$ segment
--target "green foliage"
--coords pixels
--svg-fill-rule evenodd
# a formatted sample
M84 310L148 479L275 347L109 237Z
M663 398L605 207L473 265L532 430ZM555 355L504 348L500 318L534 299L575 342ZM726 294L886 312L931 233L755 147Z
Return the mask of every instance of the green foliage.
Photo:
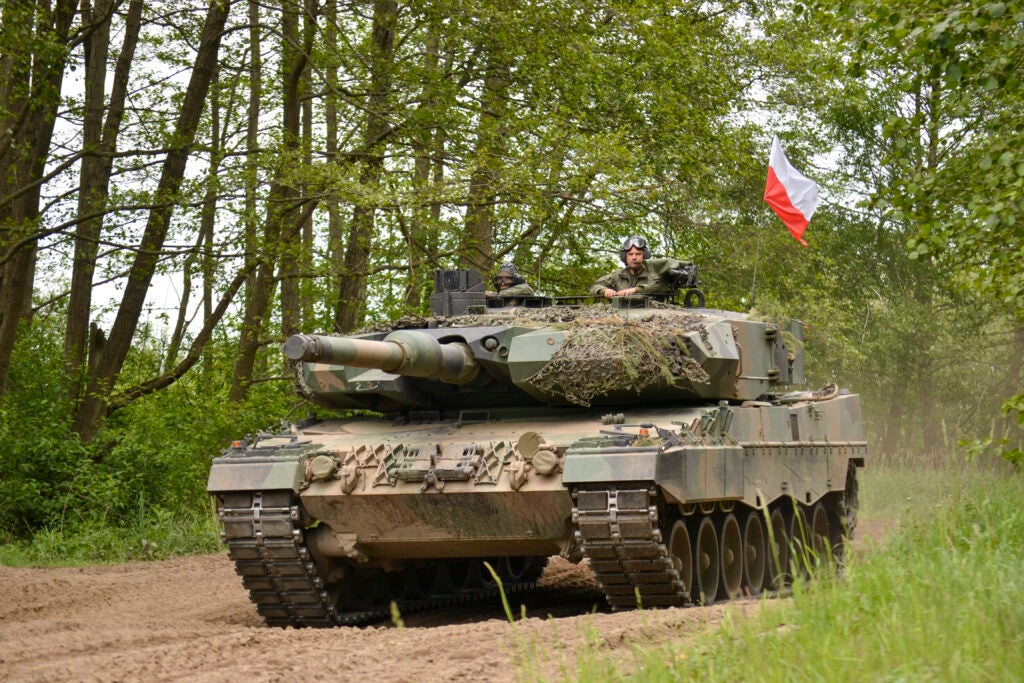
M748 166L751 134L730 118L746 106L742 95L750 74L742 54L747 38L735 25L748 19L749 6L735 5L722 12L659 2L601 4L556 2L519 5L476 3L463 15L426 3L414 3L400 25L403 68L395 75L395 97L429 95L400 132L389 161L396 169L370 197L349 173L327 181L347 200L398 208L378 213L371 269L394 274L373 283L376 295L368 310L373 321L397 315L407 307L406 288L429 280L434 267L454 265L464 230L461 219L474 170L486 166L492 194L495 260L513 258L533 285L552 295L580 293L607 267L609 255L627 233L644 231L667 254L675 253L696 230L733 219L734 205L720 201L727 193L736 198L736 169ZM481 117L486 118L484 62L507 75L500 111L499 160L478 149ZM417 151L441 140L452 165L441 182L411 188L401 173L414 169ZM433 41L454 66L436 69L416 51ZM416 202L437 202L438 212L427 217ZM755 205L756 195L748 195L747 207Z
M1016 443L1007 438L988 437L973 440L965 439L960 441L959 445L965 449L968 461L973 461L982 456L997 456L1010 463L1019 472L1024 466L1024 451L1019 444L1019 439ZM1004 401L1002 411L1004 416L1014 416L1017 427L1024 428L1024 394L1018 394Z
M791 131L782 135L792 160L819 181L824 201L809 228L812 254L770 249L771 264L758 270L759 308L766 295L779 308L808 323L808 374L813 383L835 381L863 394L867 429L874 453L896 459L926 455L939 458L960 440L1005 439L1010 450L1019 444L1024 432L1001 417L1001 400L1021 392L1020 308L988 284L1002 270L1010 287L1018 274L997 264L1020 260L1021 233L978 231L965 206L979 179L975 146L986 138L989 126L1021 110L996 103L994 93L978 95L967 70L954 88L946 80L946 64L975 62L985 40L995 40L995 22L1009 20L984 4L895 2L881 5L850 0L840 3L776 4L759 50L768 69L765 84L774 118ZM828 168L817 169L800 158L808 150L829 156ZM965 24L943 38L943 21ZM1019 30L1003 26L1012 44L1020 38ZM993 43L985 54L997 64L1001 59Z
M138 515L119 525L103 523L85 524L67 528L44 528L28 539L17 540L0 545L0 564L8 566L44 566L113 563L141 560L157 560L182 555L217 552L222 549L219 524L211 503L204 508L199 506L179 513L173 513L161 508L146 511L140 510Z
M25 536L48 524L60 525L84 494L76 483L95 477L90 451L70 435L67 412L61 396L59 335L48 334L57 321L37 319L37 334L23 338L10 373L10 380L15 389L0 398L0 533L0 537Z
M923 104L913 116L892 115L885 123L886 134L896 141L883 163L892 163L901 171L894 185L878 189L878 199L887 202L895 213L914 218L918 232L907 241L912 259L953 250L966 267L962 283L1019 311L1024 310L1024 284L1019 267L1024 206L1024 157L1020 157L1022 90L1018 65L1024 52L1024 38L1018 29L1024 16L1019 9L1008 12L1005 3L906 3L905 7L870 8L856 30L862 38L855 69L861 69L880 54L870 43L882 43L891 65L898 56L907 65L897 73L901 90ZM922 126L928 126L928 136L919 135Z
M207 375L197 372L161 392L146 397L115 413L95 440L88 445L80 443L71 430L61 392L59 336L51 333L54 321L39 317L31 333L20 342L32 347L32 353L18 353L11 377L14 387L0 402L0 542L22 541L15 552L36 561L55 561L62 557L99 561L213 549L209 499L204 490L211 458L244 433L264 428L287 413L294 399L287 383L259 385L247 402L235 405L226 401L228 355ZM132 367L155 362L142 357L151 351L142 345L131 362Z
M916 298L941 311L944 302L927 293L955 288L966 293L961 303L990 311L987 321L972 315L981 330L1000 325L997 315L1018 328L1024 323L1024 279L1019 268L1024 240L1024 166L1021 162L1022 90L1018 66L1024 53L1020 8L1005 3L919 2L870 3L851 0L815 6L828 30L837 37L836 52L845 56L834 67L835 94L843 94L841 106L823 108L837 115L824 119L838 131L846 131L844 146L865 151L859 158L871 161L875 181L864 188L862 205L876 214L883 225L906 244L905 261L944 276L942 283L933 277L915 284ZM1002 428L997 436L985 436L975 421L973 452L1000 443L1011 462L1020 450L1021 430ZM1019 361L1000 362L1004 379L992 389L1001 398L1021 393ZM927 372L942 364L941 353L929 349L918 366ZM989 424L998 421L999 408L989 405L984 409ZM984 345L985 353L999 354L995 345ZM1010 354L1020 355L1019 345Z

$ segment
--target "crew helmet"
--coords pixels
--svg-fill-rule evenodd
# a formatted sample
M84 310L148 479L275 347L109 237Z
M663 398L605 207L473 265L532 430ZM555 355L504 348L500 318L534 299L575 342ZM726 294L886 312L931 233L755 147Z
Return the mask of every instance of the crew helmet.
M514 263L509 262L501 265L496 275L492 278L492 282L496 288L500 288L500 282L508 277L512 279L511 285L517 285L525 283L525 279L520 274Z
M631 236L624 241L619 252L620 260L625 264L627 263L626 254L630 249L634 248L643 249L644 260L652 259L652 253L644 238L637 236Z

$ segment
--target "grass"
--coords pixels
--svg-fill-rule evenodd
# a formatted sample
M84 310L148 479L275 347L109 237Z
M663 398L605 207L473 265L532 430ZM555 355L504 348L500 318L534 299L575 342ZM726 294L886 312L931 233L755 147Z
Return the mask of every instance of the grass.
M219 528L211 506L198 509L195 513L173 514L158 510L149 510L142 519L129 526L118 527L96 522L65 529L44 529L26 541L17 541L0 545L0 564L8 566L71 566L91 564L109 564L140 560L157 560L177 556L216 552L223 549L219 540Z
M990 470L962 462L930 466L872 465L860 472L860 505L859 518L870 523L899 528L931 518L934 511L949 506L953 498L968 481L983 485L996 474ZM997 467L1001 472L1010 468Z
M828 576L795 584L792 599L770 601L752 618L726 619L722 627L682 646L672 645L634 652L640 667L631 667L629 679L641 681L1024 681L1024 492L1024 478L965 466L950 470L885 468L867 472L862 485L862 517L866 522L892 518L897 524L888 538L852 555L843 580ZM620 680L627 677L616 670L604 675L602 680ZM607 663L583 662L580 670L603 668ZM566 680L585 680L572 675Z

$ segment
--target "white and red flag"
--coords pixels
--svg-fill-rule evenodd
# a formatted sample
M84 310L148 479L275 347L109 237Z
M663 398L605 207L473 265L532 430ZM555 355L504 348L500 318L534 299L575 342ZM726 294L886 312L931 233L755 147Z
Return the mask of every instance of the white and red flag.
M802 236L819 203L817 184L796 170L789 162L782 149L777 135L773 141L764 196L764 200L775 212L796 239L804 246L809 246Z

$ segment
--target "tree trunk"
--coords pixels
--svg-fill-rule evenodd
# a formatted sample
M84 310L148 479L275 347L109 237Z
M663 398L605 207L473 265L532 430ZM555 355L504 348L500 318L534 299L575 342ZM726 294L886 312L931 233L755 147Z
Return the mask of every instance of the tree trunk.
M218 68L213 78L212 88L213 92L210 98L210 160L206 178L206 185L200 219L199 233L193 254L197 256L200 265L202 289L203 321L208 321L213 314L213 300L215 269L215 261L213 251L217 204L221 188L219 179L222 159L224 155L220 111L220 69ZM182 306L175 330L173 350L177 351L183 337L184 306L189 280L186 272ZM210 354L204 354L204 374L208 374L212 367ZM168 368L176 361L176 352L174 356L168 356Z
M506 116L508 79L505 69L491 61L485 72L476 143L473 158L474 169L470 177L464 231L461 244L459 260L460 267L471 268L487 273L494 264L494 209L497 198L497 182L504 164L502 137L503 120Z
M5 5L0 26L3 46L13 46L24 40L25 49L5 51L0 56L0 265L0 396L6 392L11 361L20 325L30 319L38 239L35 230L39 212L40 187L50 146L67 57L66 51L76 0L58 0L53 9L47 4L26 6L13 2Z
M247 397L253 374L257 352L260 346L260 336L265 316L276 287L273 270L273 263L268 261L267 255L257 261L255 277L251 280L240 332L238 352L236 358L229 397L231 402L241 402ZM272 216L272 210L268 216L268 231L270 221L280 220Z
M338 64L332 62L325 67L325 75L327 90L324 100L325 130L325 153L330 164L340 164L338 145L339 135L338 122L339 74ZM343 265L344 256L343 233L343 222L338 201L332 194L325 201L328 218L328 260L330 289L334 290ZM339 50L337 25L338 11L338 0L327 0L325 7L325 44L328 51L335 52ZM332 300L336 300L337 292L331 291Z
M889 395L889 405L888 418L883 428L882 437L882 461L898 462L901 454L901 446L907 397L905 384L898 382L894 389Z
M303 166L310 169L313 165L312 151L314 142L313 133L313 95L311 83L312 72L309 57L312 51L317 30L317 5L311 0L306 0L303 16L303 31L304 51L307 56L305 68L303 72L301 90L302 112L302 132ZM312 324L314 315L314 303L310 287L305 286L305 275L297 272L298 304L301 312L298 332ZM314 235L313 217L311 213L302 226L301 247L299 263L308 265L313 259ZM302 196L308 199L310 194L307 183L302 184Z
M260 230L258 198L260 160L259 151L259 138L262 95L262 61L261 20L259 0L248 0L249 36L249 91L247 112L244 237L244 269L248 274L245 284L243 307L243 318L239 335L239 347L229 396L236 400L241 400L247 391L247 383L252 376L256 345L252 346L251 358L248 352L250 340L258 340L259 330L252 330L249 326L253 324L252 312L262 294L256 292L265 285L257 282L260 273L259 258L259 236ZM245 387L237 374L240 367L245 373Z
M360 181L363 187L374 190L379 186L384 166L384 139L390 127L388 120L388 102L394 64L394 37L397 8L396 0L375 0L373 17L370 89L366 110L366 122L363 139L363 152L357 157L361 166ZM339 297L335 311L335 324L338 331L347 332L358 326L363 318L376 207L370 202L355 205L339 285Z
M79 224L76 231L74 255L64 346L67 395L72 405L76 405L80 388L80 374L85 357L90 314L92 282L102 223L102 213L105 206L106 189L102 174L103 160L99 153L102 139L107 57L109 49L111 0L98 0L95 14L88 0L82 0L81 12L83 25L93 27L84 45L84 111L82 131L82 154L78 201Z
M1018 324L1013 333L1012 350L1010 356L1010 364L1003 385L1001 393L1004 399L1023 393L1022 379L1024 379L1024 325ZM1024 448L1024 434L1018 421L1018 415L1014 412L1009 412L998 420L996 431L996 442L1001 443L1005 440L1006 449Z
M301 154L301 89L307 62L300 50L299 35L299 0L290 0L283 5L281 26L282 40L283 107L283 157L293 164L300 164ZM300 305L298 290L297 265L300 261L301 245L282 242L280 256L281 286L281 329L284 336L299 332ZM279 208L281 219L284 224L289 224L297 208L299 193L292 183L280 182L281 204Z
M443 164L440 147L443 139L441 130L424 125L413 132L414 163L412 184L414 197L408 232L408 257L409 267L404 300L407 313L415 313L420 310L425 296L430 294L424 288L433 280L426 265L436 261L440 212L440 204L431 200L432 181L439 187L443 177ZM429 119L431 109L437 107L439 99L433 79L442 77L438 71L439 59L439 27L432 25L428 28L425 47L425 66L428 74L423 91L421 109L427 110Z
M103 119L107 56L109 47L110 13L113 8L113 0L101 0L96 19L100 23L86 44L85 89L85 112L78 212L79 219L75 234L74 256L64 346L67 395L73 408L78 402L84 376L90 325L92 284L109 188L113 153L116 147L124 112L130 70L139 34L143 0L132 0L129 6L123 43L115 71L110 103L104 124Z
M297 228L298 204L297 192L285 183L282 176L288 169L281 168L267 198L267 211L263 233L263 249L255 252L255 276L252 280L246 301L229 398L232 402L240 402L247 397L254 373L264 327L277 284L275 270L280 260L282 277L287 280L294 271L293 261L286 257ZM284 9L282 18L283 48L282 67L283 75L283 144L285 158L298 158L300 124L299 84L306 65L307 56L297 49L298 25L298 13L293 5ZM298 301L295 290L282 293L282 330L297 327Z
M138 322L160 253L163 248L173 210L208 92L218 63L220 42L227 16L228 5L215 0L209 6L194 66L171 141L172 145L163 165L156 195L156 207L150 211L139 250L130 269L123 297L106 345L94 371L90 374L87 393L76 415L75 429L85 441L91 440L99 428L102 417L106 411L106 404L131 345Z

